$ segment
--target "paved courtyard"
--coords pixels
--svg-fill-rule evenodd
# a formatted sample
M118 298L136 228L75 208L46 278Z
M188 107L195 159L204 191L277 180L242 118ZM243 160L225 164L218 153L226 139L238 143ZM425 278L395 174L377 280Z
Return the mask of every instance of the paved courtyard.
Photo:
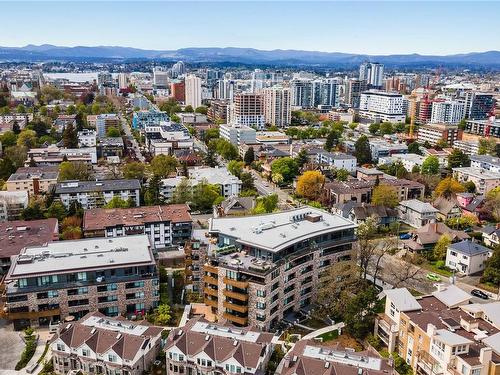
M8 323L6 320L0 319L0 338L1 336L0 345L0 374L4 374L8 372L5 370L14 370L16 364L19 360L21 354L24 349L24 344L18 332L13 331L13 325Z

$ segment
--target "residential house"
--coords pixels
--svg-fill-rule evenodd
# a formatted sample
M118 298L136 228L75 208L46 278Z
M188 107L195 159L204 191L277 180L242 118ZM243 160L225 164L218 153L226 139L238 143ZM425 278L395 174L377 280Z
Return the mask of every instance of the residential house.
M377 219L378 225L384 226L388 226L389 224L398 220L398 214L397 210L388 207L380 206L370 205L363 203L355 203L348 213L347 218L357 224L365 222L367 218L373 217Z
M240 216L251 213L255 207L256 201L255 197L240 197L232 196L221 202L218 206L214 206L214 217L229 216Z
M49 342L54 370L58 374L80 373L93 374L107 374L142 375L150 369L161 349L161 343L163 327L153 326L148 323L128 321L122 317L110 318L98 312L88 314L76 322L63 323Z
M193 318L188 321L185 326L172 329L166 341L165 350L166 367L169 374L199 374L203 373L220 374L242 374L255 375L264 374L269 360L273 352L274 345L273 334L259 331L253 327L246 327L242 328L209 322L201 318Z
M447 235L453 243L470 238L468 234L462 231L454 230L450 228L441 222L432 222L414 230L410 231L411 238L407 240L403 240L403 244L404 248L410 251L415 252L432 251L435 245L443 235Z
M454 218L458 218L462 216L462 211L460 206L457 200L453 198L449 199L443 197L439 197L433 201L432 205L438 210L437 215L437 219L443 221Z
M500 243L500 224L495 225L497 226L486 226L480 229L480 232L482 232L482 235L483 241L486 246L495 247L499 245Z
M484 271L486 261L492 254L492 250L470 240L463 240L463 241L451 244L448 247L446 257L446 266L459 272L466 275L472 275Z
M438 210L428 203L420 201L416 199L413 199L400 202L397 208L399 213L399 218L405 223L416 228L421 227L425 225L436 221L436 215Z

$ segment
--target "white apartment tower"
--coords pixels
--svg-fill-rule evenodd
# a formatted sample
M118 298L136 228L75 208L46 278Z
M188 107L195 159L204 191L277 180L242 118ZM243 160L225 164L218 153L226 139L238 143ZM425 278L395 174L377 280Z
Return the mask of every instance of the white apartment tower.
M264 98L264 115L266 123L280 127L284 127L289 125L291 121L291 89L278 86L270 88L266 88L263 90Z
M458 124L461 120L465 118L465 103L462 101L450 100L445 101L439 101L433 102L432 106L431 119L431 123Z
M359 75L359 79L366 82L370 87L375 88L380 88L383 86L383 82L384 66L379 63L373 63L367 62L360 65Z
M119 89L123 89L128 87L129 82L129 78L127 73L119 73L118 76L118 81Z
M185 79L185 104L190 105L195 109L201 105L202 95L201 82L200 78L193 75L188 75Z

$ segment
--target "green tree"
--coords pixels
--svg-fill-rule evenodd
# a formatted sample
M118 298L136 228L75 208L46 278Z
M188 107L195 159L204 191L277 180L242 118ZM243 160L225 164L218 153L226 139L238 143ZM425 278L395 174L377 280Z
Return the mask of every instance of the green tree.
M433 256L435 260L443 260L445 259L448 246L451 244L451 239L449 235L447 234L443 234L435 245L433 249Z
M303 147L298 153L296 157L295 158L296 163L299 169L303 167L309 160L309 158L307 152Z
M161 178L165 178L169 176L173 172L175 171L178 165L177 159L173 156L160 154L156 156L151 160L150 165L150 169L153 174Z
M190 113L193 113L194 111L193 107L191 105L187 105L186 107L185 105L184 112Z
M21 131L21 129L18 122L15 119L12 126L12 132L15 134L19 134Z
M336 144L338 140L338 133L334 132L335 131L330 131L328 134L324 145L324 149L327 151L331 151L332 149Z
M118 196L114 196L104 207L105 208L111 209L114 208L129 208L129 202L125 200L124 200Z
M66 209L64 205L59 201L53 201L51 205L50 205L45 213L45 217L50 218L57 218L59 222L62 222L67 215L68 214Z
M241 190L244 191L251 191L255 190L254 179L251 173L247 172L242 172L239 178L242 182L242 185Z
M121 136L120 131L115 127L109 127L106 132L106 136L108 137L117 138Z
M491 155L495 156L496 154L496 140L493 138L486 138L484 137L479 139L479 143L478 154L481 155Z
M411 153L415 154L422 155L422 153L420 149L420 145L418 142L414 141L408 145L408 152Z
M273 195L264 196L257 198L256 206L255 207L253 211L254 214L258 214L269 213L273 212L277 209L278 201L279 200L277 195L275 194L271 194Z
M383 122L380 126L379 130L381 134L385 135L394 134L395 131L392 123L390 122Z
M1 135L0 138L1 143L3 148L5 149L7 147L15 145L17 141L17 134L12 131L7 131Z
M212 139L209 144L208 147L213 149L222 157L226 160L232 160L238 158L238 151L236 147L225 139L219 139Z
M487 260L485 269L483 275L481 279L482 282L490 283L496 287L500 286L500 246L496 246L496 247L491 257Z
M170 307L168 304L160 304L156 310L155 317L155 324L158 325L166 325L170 322L171 318L171 314Z
M456 149L452 149L454 150L448 155L448 168L450 169L460 167L466 167L470 166L470 157L460 150Z
M369 286L362 289L348 300L343 318L348 332L357 339L363 339L372 331L375 317L377 312L378 291L373 287Z
M128 162L128 163L124 165L122 170L123 176L126 179L138 179L142 181L144 177L146 168L145 164L138 162Z
M76 113L76 107L73 105L69 105L66 110L66 114L71 115L77 114Z
M227 167L228 171L232 174L237 177L240 177L243 171L244 165L245 165L244 162L235 160L231 160L228 164Z
M391 207L392 208L396 207L399 203L398 194L395 188L389 185L380 184L373 189L372 198L372 204L379 206Z
M158 175L154 175L149 181L146 189L144 193L144 201L146 205L158 205L163 203L163 198L160 193L161 185L161 179Z
M7 158L0 159L0 180L6 181L9 178L11 174L15 173L16 169L16 168L13 163L10 159L6 157Z
M335 174L335 179L338 181L347 181L350 175L349 171L343 168L339 168L341 169L336 169Z
M380 128L380 125L377 123L373 123L369 125L369 131L371 134L375 134L379 132Z
M24 105L20 104L16 107L16 112L20 114L25 113L26 113L26 107Z
M22 145L15 145L6 148L4 154L6 158L10 159L13 164L16 168L23 166L25 161L26 161L27 157L28 148L26 146Z
M203 138L203 140L207 146L212 139L216 139L220 137L219 129L217 128L208 128L204 133Z
M63 143L64 147L69 148L77 148L78 146L78 138L76 130L73 124L68 124L65 128L63 132Z
M196 114L197 113L198 113L202 114L207 115L208 111L208 108L205 106L200 106L195 109Z
M22 220L37 220L45 218L44 211L46 210L42 201L38 199L33 199L35 200L31 200L27 207L21 211L21 215L20 215Z
M244 159L245 165L249 166L250 165L255 161L255 156L254 149L251 145L247 150L244 155Z
M86 163L78 161L73 162L65 161L60 164L59 169L59 181L73 180L86 181L92 179L93 175L89 167Z
M429 156L423 161L421 169L421 173L425 175L435 175L439 173L439 159L435 156Z
M283 157L285 158L276 159L271 165L271 170L272 174L279 173L283 178L285 183L290 183L297 175L299 169L296 160L290 157Z
M37 143L37 136L35 131L27 129L25 129L18 135L17 140L17 145L20 146L25 146L29 149L36 147Z
M209 184L206 180L202 180L193 188L192 203L193 207L198 210L203 211L207 211L211 209L215 205L219 204L224 198L220 195L220 186L216 185Z
M182 204L184 204L192 201L193 195L192 187L189 179L187 178L183 178L173 191L171 203Z
M355 150L354 155L356 156L358 164L360 165L373 163L372 162L370 146L368 138L364 135L363 135L359 137L359 138L355 143Z
M452 197L456 194L465 191L464 187L458 181L451 177L447 177L438 183L434 190L434 195L437 197L444 197L448 199Z

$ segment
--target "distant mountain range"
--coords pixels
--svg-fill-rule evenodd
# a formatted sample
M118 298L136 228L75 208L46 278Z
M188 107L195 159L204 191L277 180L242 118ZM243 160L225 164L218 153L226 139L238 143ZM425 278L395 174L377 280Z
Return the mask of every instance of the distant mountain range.
M192 63L230 63L276 65L357 66L364 61L376 61L390 66L419 65L474 66L485 67L500 67L500 51L491 51L439 56L414 54L402 55L368 55L333 52L328 52L293 50L274 50L268 51L249 48L186 48L175 50L146 50L126 47L108 46L100 46L90 47L86 46L64 47L45 44L40 46L30 45L22 47L0 47L0 61L48 61L52 60L65 61L127 60L135 59L180 60Z

